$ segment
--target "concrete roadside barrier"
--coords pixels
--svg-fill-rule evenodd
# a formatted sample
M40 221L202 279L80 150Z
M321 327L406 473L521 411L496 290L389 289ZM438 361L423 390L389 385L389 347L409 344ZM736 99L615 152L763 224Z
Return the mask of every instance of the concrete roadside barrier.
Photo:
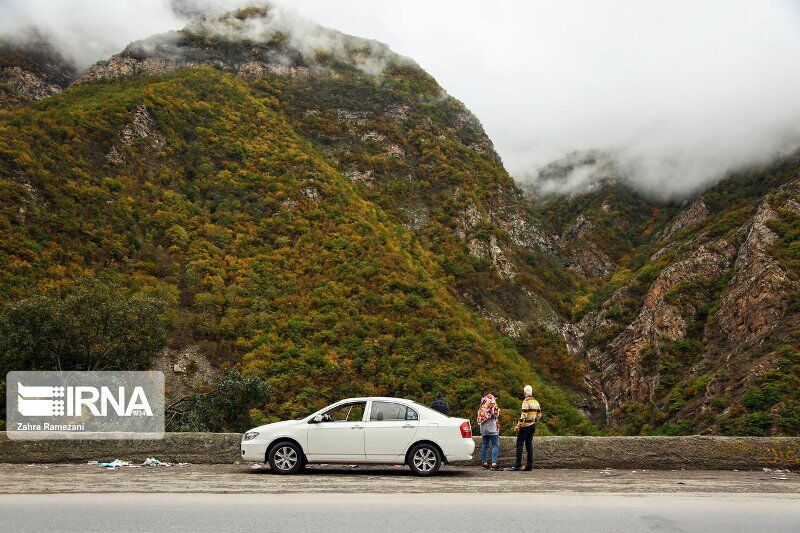
M139 463L150 457L154 457L161 461L206 464L235 463L240 457L239 445L242 434L234 433L166 433L163 439L157 440L42 440L38 441L10 440L3 434L0 438L0 463L77 463L95 460L101 462L111 461L118 459Z
M800 437L727 437L705 436L665 437L577 437L553 436L535 438L535 467L540 468L556 468L707 469L758 469L762 467L800 469ZM0 463L77 463L91 461L111 461L117 458L139 463L149 457L155 457L162 461L198 463L233 463L239 460L239 444L241 435L232 433L167 433L162 440L128 441L11 441L4 435L0 436ZM515 437L501 437L500 452L500 463L505 466L513 465L515 450ZM472 464L480 464L480 437L475 437L476 447Z
M549 436L534 438L535 464L536 468L577 468L670 469L754 469L766 467L800 469L800 437L731 437L709 436L649 437L593 437ZM515 437L501 437L499 463L503 466L512 466L515 460ZM480 464L480 437L476 437L476 450L473 456L473 464Z

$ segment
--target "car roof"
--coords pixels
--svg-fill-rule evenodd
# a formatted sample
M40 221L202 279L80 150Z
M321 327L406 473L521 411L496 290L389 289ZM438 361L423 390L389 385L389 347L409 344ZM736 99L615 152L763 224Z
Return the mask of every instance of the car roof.
M341 400L334 403L342 403L360 401L385 401L389 402L410 403L417 403L413 400L408 399L393 397L385 397L375 396L373 397L361 397L349 398Z
M375 397L358 397L343 399L330 404L324 408L317 412L330 408L331 406L345 404L349 402L354 402L381 401L400 403L409 406L413 406L415 410L442 417L449 418L448 415L445 415L413 400L402 398L373 396Z

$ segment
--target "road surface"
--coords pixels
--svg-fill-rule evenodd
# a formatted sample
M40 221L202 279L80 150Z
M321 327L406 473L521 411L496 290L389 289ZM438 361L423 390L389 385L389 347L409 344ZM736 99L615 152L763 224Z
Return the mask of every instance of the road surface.
M0 514L4 530L17 532L70 531L187 531L323 531L327 532L452 531L534 531L631 532L654 531L662 532L701 531L732 533L759 531L800 532L800 495L728 494L625 494L575 493L421 494L74 494L0 495Z
M122 468L115 470L104 470L96 465L20 465L0 464L0 494L89 492L98 493L150 493L154 492L229 493L430 493L561 492L646 493L650 492L775 493L800 494L800 474L784 471L702 471L662 470L535 470L531 472L489 472L476 467L446 466L436 477L421 479L411 475L408 467L360 467L356 468L313 466L301 475L287 477L272 474L265 468L252 469L250 465L195 465L163 467Z

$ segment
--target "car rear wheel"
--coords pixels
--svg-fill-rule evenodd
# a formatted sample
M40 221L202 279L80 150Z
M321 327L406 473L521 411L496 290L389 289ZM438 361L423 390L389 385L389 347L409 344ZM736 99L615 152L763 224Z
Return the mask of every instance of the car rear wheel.
M293 474L298 472L304 467L304 457L301 449L296 443L285 441L279 443L272 447L269 453L268 460L272 471L278 474Z
M442 460L438 449L430 444L422 443L413 447L409 454L409 459L408 463L410 468L413 473L419 476L430 476L436 473L441 466Z

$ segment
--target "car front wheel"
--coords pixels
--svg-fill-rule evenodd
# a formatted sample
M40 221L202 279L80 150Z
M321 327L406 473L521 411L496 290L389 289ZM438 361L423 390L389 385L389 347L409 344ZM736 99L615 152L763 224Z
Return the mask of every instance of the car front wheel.
M272 471L278 474L293 474L299 472L303 466L303 454L301 449L297 444L290 442L280 442L271 448L268 458L269 463Z
M442 460L438 451L433 445L422 443L413 447L409 454L409 467L414 474L421 476L430 476L436 473L441 466Z

